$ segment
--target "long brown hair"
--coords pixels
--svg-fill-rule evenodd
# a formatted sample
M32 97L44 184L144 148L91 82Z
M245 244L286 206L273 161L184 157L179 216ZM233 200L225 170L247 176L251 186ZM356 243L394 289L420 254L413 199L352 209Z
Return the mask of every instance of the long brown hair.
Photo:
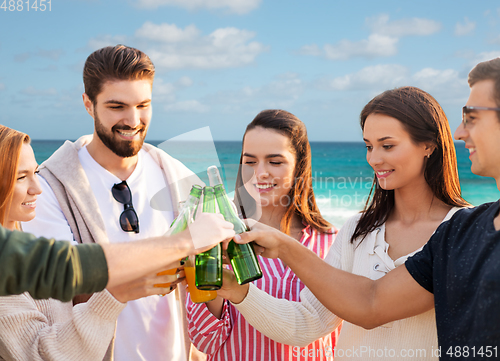
M18 166L22 145L31 143L28 135L2 125L0 125L0 224L5 225L7 215L9 214L15 185L17 177Z
M242 151L245 137L247 132L257 127L261 127L265 129L271 129L289 138L296 161L293 184L288 194L289 203L280 224L280 230L289 235L292 220L294 215L298 215L300 219L317 231L323 233L328 233L333 226L321 216L319 209L317 205L312 187L312 178L311 151L306 128L303 122L294 115L284 110L264 110L259 113L247 127L242 142ZM236 180L235 201L241 212L244 217L253 215L256 210L256 204L254 199L249 195L244 186L242 175L242 166L243 152L240 158L240 164Z
M435 197L450 206L464 207L471 205L462 198L458 175L456 154L452 136L447 118L439 103L428 93L416 87L403 87L386 91L372 99L363 109L360 116L360 123L363 130L367 117L371 114L382 114L399 120L415 144L430 143L435 146L435 150L425 164L424 176ZM385 190L380 187L375 175L369 197L351 240L352 243L359 237L364 237L385 222L394 208L394 190Z

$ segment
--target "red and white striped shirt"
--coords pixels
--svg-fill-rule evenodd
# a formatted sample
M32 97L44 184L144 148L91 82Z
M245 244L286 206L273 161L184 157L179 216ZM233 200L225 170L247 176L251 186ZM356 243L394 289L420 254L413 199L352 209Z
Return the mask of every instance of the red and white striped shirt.
M307 361L333 360L333 352L340 328L340 326L332 333L304 347L286 345L276 342L260 333L250 325L233 305L225 300L221 319L216 318L208 309L206 304L194 304L188 296L187 305L187 312L189 335L194 345L201 351L207 354L209 361L260 361L283 361L288 360ZM277 298L293 301L300 301L300 292L305 286L296 275L278 259L270 259L258 256L263 274L262 278L252 282L259 288ZM308 226L302 230L301 244L314 252L323 260L333 242L337 230L333 228L332 234L320 233Z

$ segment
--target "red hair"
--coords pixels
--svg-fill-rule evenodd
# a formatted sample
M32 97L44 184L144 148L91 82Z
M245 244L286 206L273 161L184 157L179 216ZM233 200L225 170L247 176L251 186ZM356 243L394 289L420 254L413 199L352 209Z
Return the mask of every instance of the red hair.
M5 225L7 215L9 214L17 175L18 166L22 145L31 143L28 135L2 125L0 125L0 208L0 224Z

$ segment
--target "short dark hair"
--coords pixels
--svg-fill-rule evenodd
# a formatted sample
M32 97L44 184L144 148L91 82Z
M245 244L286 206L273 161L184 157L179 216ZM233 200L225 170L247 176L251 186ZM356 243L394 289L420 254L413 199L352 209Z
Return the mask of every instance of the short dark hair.
M130 47L122 45L110 46L99 49L89 55L85 63L83 73L83 77L85 92L93 103L95 103L97 95L101 92L103 84L108 81L119 80L136 80L149 79L153 82L155 71L154 65L148 56L140 50Z
M497 105L497 107L500 107L500 58L496 58L490 60L479 63L470 71L468 78L468 82L470 87L480 81L487 80L494 80L494 86L493 99Z

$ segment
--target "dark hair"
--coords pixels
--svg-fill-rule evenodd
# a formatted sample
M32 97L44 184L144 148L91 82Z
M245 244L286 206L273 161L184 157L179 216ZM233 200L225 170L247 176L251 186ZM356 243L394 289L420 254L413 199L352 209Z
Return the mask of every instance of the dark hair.
M17 173L22 144L30 144L30 137L26 134L0 124L0 175L0 224L5 226L6 218L9 213L17 177ZM17 223L15 228L18 228Z
M435 149L430 157L426 161L424 173L425 179L435 196L447 205L461 207L470 205L461 196L461 190L459 182L455 149L452 136L447 118L443 110L439 104L431 95L416 87L403 87L386 91L372 99L363 109L360 116L360 123L363 130L367 117L371 114L382 114L399 120L415 144L430 143L434 145ZM394 207L394 190L384 190L379 185L375 176L369 198L350 241L354 242L358 237L364 237L386 221Z
M92 103L95 103L97 95L101 92L103 84L108 81L119 80L134 80L149 79L153 81L155 72L155 68L149 57L140 50L122 45L117 45L113 47L110 46L99 49L89 55L84 65L83 76L85 91Z
M247 132L257 127L261 127L265 129L271 129L289 138L296 161L294 175L294 182L288 194L289 199L291 200L281 221L280 230L289 234L292 220L294 215L298 215L303 221L319 232L324 233L330 232L332 225L322 217L317 206L312 186L311 150L307 135L307 131L303 122L294 115L284 110L264 110L259 113L247 127L243 137L242 148ZM235 201L241 212L244 217L253 215L256 210L255 200L246 191L242 177L242 165L243 154L241 154L239 170L237 175L235 195Z
M494 84L493 99L497 105L497 107L500 107L500 58L491 59L491 60L478 63L470 72L468 77L468 81L470 88L476 83L480 81L487 80L493 80ZM498 111L497 114L500 120L500 114Z

